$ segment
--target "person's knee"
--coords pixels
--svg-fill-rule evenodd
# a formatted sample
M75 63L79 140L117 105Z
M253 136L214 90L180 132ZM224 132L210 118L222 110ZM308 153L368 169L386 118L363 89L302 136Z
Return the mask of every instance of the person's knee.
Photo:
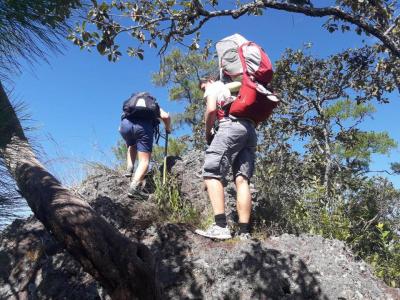
M150 157L141 157L138 161L139 165L144 166L148 166L150 163Z
M236 186L237 185L239 186L244 185L248 185L249 183L248 179L246 179L248 178L242 175L238 175L235 179Z
M206 152L205 161L203 167L203 177L206 178L208 177L220 179L226 177L228 173L230 167L228 159L224 154L219 152L214 151L212 152Z
M144 166L148 166L150 162L151 157L151 153L150 152L146 152L138 151L138 161L139 165Z

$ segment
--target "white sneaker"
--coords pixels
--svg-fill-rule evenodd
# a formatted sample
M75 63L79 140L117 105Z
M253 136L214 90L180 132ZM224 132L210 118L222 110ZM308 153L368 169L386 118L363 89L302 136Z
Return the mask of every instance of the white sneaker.
M204 231L199 229L195 230L195 233L205 237L216 239L228 239L232 238L229 228L225 227L225 228L219 226L215 224L214 224Z

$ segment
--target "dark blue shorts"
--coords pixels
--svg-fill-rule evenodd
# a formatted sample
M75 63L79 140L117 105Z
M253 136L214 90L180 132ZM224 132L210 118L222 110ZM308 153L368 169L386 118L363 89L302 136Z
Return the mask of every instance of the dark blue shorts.
M153 141L154 129L154 124L152 120L136 120L132 122L127 119L123 119L120 124L119 131L121 135L125 141L128 146L134 146L138 152L152 152Z

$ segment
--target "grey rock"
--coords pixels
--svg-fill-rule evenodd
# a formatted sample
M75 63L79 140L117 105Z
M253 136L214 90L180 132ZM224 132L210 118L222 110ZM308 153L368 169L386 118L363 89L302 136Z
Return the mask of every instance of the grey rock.
M163 288L165 299L352 299L400 299L399 289L391 289L373 275L369 266L362 261L357 260L343 242L310 235L297 236L286 234L262 240L252 240L242 241L235 239L217 242L194 234L192 228L186 225L162 224L157 207L151 200L137 202L127 197L126 190L130 181L114 171L105 170L86 179L76 192L127 237L138 239L150 248L156 260L158 278ZM110 299L107 294L53 238L33 216L25 221L16 221L0 233L0 299ZM203 181L201 177L202 153L191 153L176 162L171 171L179 178L182 195L203 212L209 208L209 201L202 185ZM228 184L227 198L234 204L234 186ZM233 216L234 205L230 211Z
M16 221L6 228L0 235L0 258L1 262L0 275L0 299L100 299L98 292L96 283L91 276L84 272L81 267L51 236L44 228L42 224L32 217L24 221Z

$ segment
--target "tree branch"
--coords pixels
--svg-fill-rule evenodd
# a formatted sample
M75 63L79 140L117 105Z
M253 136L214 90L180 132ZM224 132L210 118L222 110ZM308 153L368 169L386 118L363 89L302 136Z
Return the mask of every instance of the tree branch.
M357 174L359 175L363 175L369 173L385 173L389 175L394 175L397 173L395 172L391 172L387 170L366 170L368 171L364 171Z
M191 29L185 32L185 36L193 33L202 27L204 23L215 17L230 16L235 19L257 8L265 9L268 8L302 14L313 17L323 17L332 16L355 25L361 28L366 32L376 37L396 56L400 58L400 49L399 45L389 38L385 31L383 32L371 25L359 17L350 14L337 7L333 7L317 8L309 6L304 6L287 3L285 3L269 0L258 0L244 5L237 9L213 11L212 12L206 11L199 1L195 1L197 10L196 14L200 16L204 16L205 18L201 20L199 24ZM395 22L394 27L397 23L398 17ZM389 32L393 29L389 28Z

